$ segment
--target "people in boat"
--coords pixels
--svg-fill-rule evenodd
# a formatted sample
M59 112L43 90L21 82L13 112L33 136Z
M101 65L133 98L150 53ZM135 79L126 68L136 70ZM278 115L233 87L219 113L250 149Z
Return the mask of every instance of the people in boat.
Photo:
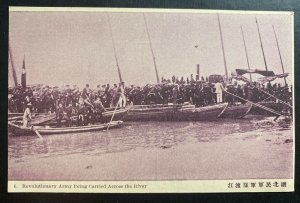
M56 113L56 117L57 127L61 127L63 118L64 118L64 112L65 114L64 109L64 108L62 103L59 103Z
M112 100L110 106L110 107L114 107L116 106L118 102L120 97L120 93L118 92L118 88L117 84L114 84L113 88L111 88L110 92Z
M173 105L176 105L177 103L177 99L178 95L179 87L177 84L172 90L172 95Z
M23 127L30 127L31 125L30 120L31 122L32 117L31 114L31 110L30 110L32 106L32 105L31 103L27 103L23 116Z
M86 125L87 125L89 121L88 120L88 110L84 102L82 100L78 103L78 107L77 112L78 120L77 118L78 124L79 126Z
M121 82L119 85L118 91L120 94L120 98L119 103L120 101L120 107L125 107L127 102L127 100L125 94L125 86L124 82Z
M92 105L90 101L90 95L91 91L89 87L89 84L86 84L86 87L83 89L82 94L83 95L81 95L84 101L84 103L85 103L90 106L92 106Z
M97 97L93 104L94 108L93 109L93 116L94 114L93 118L94 122L98 121L102 122L102 112L105 112L106 111L100 99L100 97Z
M162 83L140 86L126 86L122 83L112 89L109 84L100 86L99 84L97 88L92 91L88 83L82 91L76 85L59 87L58 86L52 87L45 85L39 85L32 87L23 88L18 86L9 89L9 111L16 113L24 113L27 102L31 102L32 106L31 112L40 113L55 112L58 107L59 103L63 103L66 108L71 101L74 107L82 99L86 106L91 108L96 98L99 97L104 107L116 106L121 94L120 106L125 106L131 103L135 105L148 104L167 104L173 102L173 88L178 85L177 98L176 103L188 102L197 106L205 106L229 100L226 95L218 83L214 84L208 81L192 81L190 77L188 82L182 79L178 81L177 77L173 77L172 81L168 79L162 78ZM292 92L290 88L278 84L276 85L265 82L265 86L257 84L257 87L253 87L253 84L244 84L240 87L235 84L232 91L241 96L243 90L243 98L252 101L259 101L276 102L276 99L261 92L260 89L273 95L280 99L290 103L292 102ZM235 98L232 103L242 102ZM203 86L203 90L199 92Z
M65 116L66 123L68 127L71 127L72 125L72 118L73 112L74 112L72 103L69 103L66 108L65 113L66 113Z

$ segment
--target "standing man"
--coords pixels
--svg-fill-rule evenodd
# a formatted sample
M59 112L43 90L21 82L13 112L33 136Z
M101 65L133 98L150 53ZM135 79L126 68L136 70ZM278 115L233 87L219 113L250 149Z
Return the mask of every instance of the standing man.
M32 118L31 116L31 112L30 108L32 107L31 103L27 103L23 116L23 127L30 127L30 122Z
M177 104L177 100L179 88L178 84L177 83L173 89L172 88L172 93L173 105L176 105Z
M124 83L125 82L121 82L119 86L120 98L119 102L120 100L120 105L121 107L125 107L126 105L125 89Z
M223 101L223 92L224 88L221 82L218 81L215 85L215 91L217 98L217 103L222 103Z

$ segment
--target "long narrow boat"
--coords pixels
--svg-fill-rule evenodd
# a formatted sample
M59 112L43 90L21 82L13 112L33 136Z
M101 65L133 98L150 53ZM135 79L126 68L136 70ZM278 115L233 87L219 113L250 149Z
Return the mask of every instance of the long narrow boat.
M165 107L158 107L154 106L150 107L151 106L140 108L133 108L129 111L127 116L124 119L124 121L207 121L218 120L218 117L226 107L228 103L221 103L223 104L218 104L210 106L196 108L192 105L181 106L181 107L177 105Z
M33 114L32 116L31 125L39 125L43 123L45 123L55 118L56 116L55 112L50 114ZM22 116L8 117L8 121L14 121L22 123L23 116L21 115Z
M37 132L42 135L59 134L74 133L78 133L96 131L106 130L109 125L110 130L112 128L122 127L123 121L111 121L113 122L108 123L93 125L82 126L68 127L58 127L40 126L24 127L13 122L8 122L8 128L10 132L11 132L15 135L21 136L26 135L33 135Z

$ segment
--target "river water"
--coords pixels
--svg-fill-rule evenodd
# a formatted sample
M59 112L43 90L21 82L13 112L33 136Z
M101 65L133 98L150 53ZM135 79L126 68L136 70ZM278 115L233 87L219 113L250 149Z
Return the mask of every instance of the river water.
M214 156L225 155L229 148L223 148L232 145L236 148L236 152L241 153L238 159L242 159L247 158L248 150L253 151L261 146L262 150L258 152L257 157L268 156L268 152L261 152L266 148L277 152L286 160L282 160L277 166L283 171L283 176L290 176L292 167L293 141L292 132L290 123L282 122L273 122L271 118L247 117L249 118L230 120L222 120L215 122L134 122L126 123L121 128L111 129L107 132L106 131L75 134L45 135L42 140L36 136L17 136L9 135L8 140L9 179L30 179L39 175L38 172L26 173L22 172L24 167L29 168L42 163L50 164L63 162L74 159L70 164L90 160L89 164L95 168L98 167L96 161L101 158L102 165L110 165L114 158L128 159L128 163L132 159L137 159L138 153L144 154L142 160L148 160L145 164L150 166L153 159L151 152L155 151L156 156L168 157L171 149L173 154L181 151L187 153L181 153L180 157L171 158L170 163L176 163L181 160L185 160L190 158L192 154L198 153L211 155L212 160L216 160ZM45 175L50 179L56 178L73 179L81 176L77 176L57 175L55 171L51 174ZM152 175L144 174L140 176L147 179L151 179ZM214 164L209 160L197 160L202 163L207 161L207 165ZM61 168L68 174L69 167ZM113 163L111 167L106 170L115 170ZM230 161L232 154L224 158ZM188 162L189 168L194 168L193 164ZM123 166L123 172L130 169ZM214 147L219 148L218 152L214 152ZM84 179L92 179L96 177L91 174L91 177ZM104 173L103 176L108 177L109 173ZM117 179L116 174L114 174L113 179ZM202 174L194 177L201 178ZM45 174L41 172L40 178ZM281 164L288 165L282 167ZM85 166L84 170L90 166ZM137 171L142 170L137 167ZM210 175L206 173L205 177ZM101 179L105 178L96 176ZM215 174L211 177L215 178ZM226 177L218 177L222 179ZM278 168L273 169L278 171ZM181 176L177 174L176 177Z

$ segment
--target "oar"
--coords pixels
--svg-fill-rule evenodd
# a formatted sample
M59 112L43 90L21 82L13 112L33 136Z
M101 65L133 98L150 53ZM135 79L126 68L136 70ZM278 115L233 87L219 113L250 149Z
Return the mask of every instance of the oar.
M282 103L290 107L291 108L293 108L291 105L283 101L271 94L259 88L258 89L258 90L270 96L271 97L275 98L276 99Z
M42 139L43 138L38 131L39 130L34 130L34 131L39 138Z
M286 87L274 93L273 96L277 95L279 93L288 88L289 87ZM270 98L272 97L270 96L266 98L259 102L263 102L269 99Z
M279 116L283 116L284 115L274 110L264 106L250 101L236 95L229 92L225 90L223 91L231 95L247 102L248 102L253 105L263 109Z
M107 132L109 128L114 116L120 101L121 96L120 98L119 96L119 99L115 108L113 114L109 123L108 122L107 130Z

